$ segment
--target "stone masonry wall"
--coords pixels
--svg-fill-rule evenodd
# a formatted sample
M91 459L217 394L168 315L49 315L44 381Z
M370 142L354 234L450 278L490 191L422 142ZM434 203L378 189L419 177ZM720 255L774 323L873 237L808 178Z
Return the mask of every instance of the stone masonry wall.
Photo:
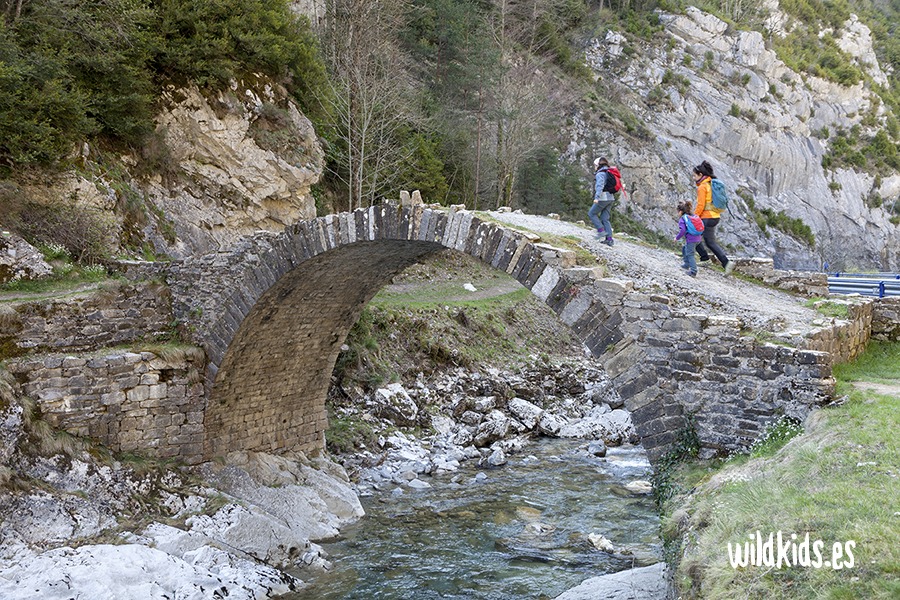
M767 425L783 415L802 419L815 407L830 401L833 391L830 357L827 353L774 345L742 333L742 323L736 318L682 313L671 309L669 297L631 292L624 296L616 309L623 337L602 356L601 360L632 414L643 444L654 461L663 455L675 441L680 431L691 425L697 431L705 456L720 455L749 446L764 430Z
M7 367L15 376L23 391L37 403L43 418L53 426L73 434L94 438L114 451L127 452L133 451L162 458L177 458L189 463L199 462L203 446L205 397L201 377L205 361L202 351L196 349L168 360L149 352L115 352L85 356L72 356L53 354L8 361Z
M736 272L750 276L762 281L767 284L786 291L796 293L809 298L828 296L828 282L826 273L799 271L775 270L773 259L763 258L734 258Z
M900 341L900 298L882 298L874 303L871 329L873 338L884 341Z
M143 339L151 340L158 336L167 334L172 323L171 296L166 286L152 283L122 284L100 292L71 297L25 302L0 307L0 359L14 357L36 352L70 352L91 350L129 343Z
M866 300L856 304L848 304L848 318L839 320L815 332L808 336L807 348L830 353L832 365L850 361L857 357L867 347L872 331L873 317L877 303L872 300Z
M809 336L807 346L810 349L827 352L831 355L832 365L853 360L864 351L872 338L885 341L900 341L900 298L884 298L874 299L858 297L848 301L848 319L837 320L829 326L823 328Z

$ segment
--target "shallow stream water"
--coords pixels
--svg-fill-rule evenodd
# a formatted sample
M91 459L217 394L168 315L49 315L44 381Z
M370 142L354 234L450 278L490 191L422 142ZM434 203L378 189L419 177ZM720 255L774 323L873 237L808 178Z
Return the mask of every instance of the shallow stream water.
M605 459L589 455L585 441L543 439L528 446L501 468L482 470L466 465L458 472L424 479L433 487L419 491L392 486L362 500L367 516L343 531L341 539L323 544L333 565L332 571L315 579L305 591L287 596L283 600L376 599L504 599L552 598L588 578L660 561L658 519L651 497L630 495L622 486L632 481L649 479L651 469L641 448L610 448ZM612 554L596 550L587 537L591 533L604 535L617 549Z

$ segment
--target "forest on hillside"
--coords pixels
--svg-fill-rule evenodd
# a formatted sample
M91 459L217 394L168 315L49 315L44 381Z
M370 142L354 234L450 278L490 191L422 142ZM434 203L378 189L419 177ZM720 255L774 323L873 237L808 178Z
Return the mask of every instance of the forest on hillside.
M141 170L152 172L160 138L153 122L164 87L192 82L208 92L223 88L240 76L261 74L284 86L314 123L327 151L326 175L316 191L330 209L349 210L395 196L397 189L420 189L427 200L485 209L505 205L569 211L561 199L582 206L589 193L586 167L563 159L571 110L588 98L605 98L614 82L597 79L582 59L583 46L613 28L627 36L626 55L656 41L660 28L658 11L679 12L691 4L720 16L734 27L764 30L767 13L761 3L736 0L387 0L326 0L326 14L318 26L292 12L289 0L0 0L0 178L34 177L44 171L65 168L74 148L85 142L144 158ZM866 138L857 131L836 131L836 158L857 166L899 168L900 60L900 0L781 0L780 9L793 18L789 35L768 42L794 70L850 85L868 77L845 57L827 30L837 28L854 12L872 29L879 59L892 84L883 87L869 81L890 112L877 136ZM600 121L639 140L653 137L628 106L606 106Z

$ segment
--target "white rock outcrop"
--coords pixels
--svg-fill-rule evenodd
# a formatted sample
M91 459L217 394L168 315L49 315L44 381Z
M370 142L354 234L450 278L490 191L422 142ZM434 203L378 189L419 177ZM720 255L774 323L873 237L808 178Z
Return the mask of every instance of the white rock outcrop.
M205 545L178 558L166 552L140 544L82 546L78 548L63 547L34 555L11 567L0 566L0 596L5 600L68 600L76 596L98 600L162 600L166 598L197 600L218 597L241 600L256 600L275 597L303 587L302 582L276 569L251 560L238 558L221 550Z
M173 472L140 480L112 467L70 458L29 459L15 454L14 440L12 461L31 476L44 482L46 489L0 497L4 517L0 522L0 598L14 600L29 598L65 599L79 597L106 600L225 597L252 600L274 597L302 588L304 582L282 570L327 569L323 551L312 540L336 536L338 528L363 516L363 510L343 468L324 459L309 460L302 456L287 457L235 452L229 465L207 464L200 471L208 481L185 492L183 479ZM149 506L155 498L174 520L184 519L178 528L155 521L141 531L119 533L125 545L91 544L91 538L117 527L116 516L134 503L134 496L142 496ZM225 505L208 513L211 495L225 500ZM13 412L3 411L4 424L20 417Z
M0 283L5 283L13 281L37 279L51 274L53 269L44 259L40 251L26 242L23 238L9 231L0 231Z
M868 84L844 85L791 70L766 44L762 33L729 28L723 20L693 7L680 14L661 14L661 22L672 41L667 48L645 45L623 67L613 35L593 41L586 50L586 60L601 78L622 93L646 125L651 139L640 143L620 136L610 129L591 126L589 117L572 119L570 158L587 162L586 147L602 151L621 167L626 182L636 182L628 200L629 208L652 229L668 234L671 228L671 206L696 196L690 178L691 167L709 159L730 191L731 205L718 230L720 240L733 248L732 255L771 256L779 268L818 269L827 261L835 269L862 268L884 270L900 269L900 239L891 209L900 197L898 175L878 177L843 164L834 164L827 170L822 166L837 128L862 127L864 137L876 132L864 123L869 116L883 120L884 108ZM843 50L876 81L886 80L873 51L871 31L854 16L834 36ZM765 208L808 224L815 236L814 248L771 226L764 231L756 223L757 213ZM771 3L769 28L775 36L789 32L794 23ZM877 208L871 201L877 194L884 202Z
M311 123L283 93L278 93L269 85L260 92L235 89L219 93L216 98L208 98L195 88L171 90L166 94L167 106L157 117L157 129L164 137L171 161L179 171L179 176L167 179L157 174L146 187L150 201L164 212L176 231L180 243L166 250L175 255L210 251L229 246L239 237L259 230L280 231L289 224L315 216L315 207L310 188L321 176L324 155ZM262 148L251 133L254 123L276 109L284 122L278 126L295 136L292 144L302 150L302 158L292 163L279 153Z

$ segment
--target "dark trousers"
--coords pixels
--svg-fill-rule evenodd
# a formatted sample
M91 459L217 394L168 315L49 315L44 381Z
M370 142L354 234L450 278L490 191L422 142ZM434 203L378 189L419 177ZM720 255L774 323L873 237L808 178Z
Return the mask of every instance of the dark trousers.
M715 218L706 219L702 219L704 224L703 241L697 244L696 249L701 261L709 260L709 250L713 253L723 267L726 266L729 260L722 248L718 245L715 235L715 229L721 219Z

